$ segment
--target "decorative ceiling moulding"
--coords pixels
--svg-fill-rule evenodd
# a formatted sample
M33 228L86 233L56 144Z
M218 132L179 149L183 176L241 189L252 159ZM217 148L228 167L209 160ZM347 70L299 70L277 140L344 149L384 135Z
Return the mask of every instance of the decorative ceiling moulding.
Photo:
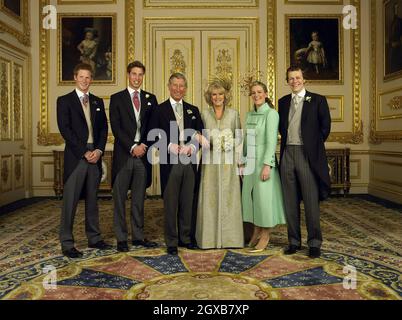
M344 2L344 0L302 0L285 0L285 4L289 4L296 5L300 4L319 5L342 5Z
M143 7L146 8L207 8L232 8L236 9L249 8L259 8L259 0L222 0L218 1L204 0L200 0L196 1L188 0L173 1L169 0L143 0Z
M20 0L20 6L19 11L15 12L8 8L4 0L0 0L0 12L11 18L15 23L6 23L3 18L0 21L0 33L4 32L9 34L16 38L20 43L24 45L29 47L31 44L30 34L29 15L29 0Z
M380 144L386 141L398 141L402 140L402 130L389 130L383 131L377 130L379 121L378 117L379 115L380 99L382 95L395 92L400 91L402 88L393 89L387 91L379 92L378 83L381 83L383 79L383 69L378 74L377 69L377 34L378 18L381 22L381 30L382 34L384 29L383 23L384 15L383 11L380 16L377 17L377 4L382 8L384 7L384 3L388 3L390 1L386 0L380 4L377 0L371 0L370 4L371 20L371 59L372 61L370 73L371 92L370 101L371 99L370 108L371 109L369 142L372 144ZM395 80L397 78L388 78L383 81ZM385 121L395 119L395 117L391 117L391 119L382 119Z
M115 4L116 2L116 0L88 0L84 1L80 0L57 0L57 4L60 5L85 5L104 4Z

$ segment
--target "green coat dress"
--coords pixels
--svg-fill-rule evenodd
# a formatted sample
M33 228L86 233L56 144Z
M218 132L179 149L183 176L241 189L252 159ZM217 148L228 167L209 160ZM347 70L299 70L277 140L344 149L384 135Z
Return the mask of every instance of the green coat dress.
M277 143L279 116L276 110L270 108L268 104L264 104L255 111L248 112L246 117L245 134L245 139L243 145L243 161L245 164L242 195L242 203L243 221L262 227L273 227L278 224L285 224L284 208L280 177L275 154ZM263 181L259 178L264 164L271 166L270 179Z
M201 177L198 201L196 229L196 240L199 247L204 249L213 248L236 248L244 246L243 222L241 208L241 200L240 177L237 171L237 163L242 151L241 145L242 139L242 135L235 135L236 129L240 129L240 121L238 112L234 109L226 108L221 119L217 120L214 112L212 108L204 109L201 115L205 129L209 129L209 138L211 146L211 150L203 150L202 157Z

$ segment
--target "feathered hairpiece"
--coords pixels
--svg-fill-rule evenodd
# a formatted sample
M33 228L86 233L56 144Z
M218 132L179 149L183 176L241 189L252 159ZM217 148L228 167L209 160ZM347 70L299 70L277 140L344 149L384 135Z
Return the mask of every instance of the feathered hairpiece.
M263 73L254 68L250 71L244 74L240 79L240 90L243 94L248 96L250 92L252 84L256 81L258 81L263 77Z

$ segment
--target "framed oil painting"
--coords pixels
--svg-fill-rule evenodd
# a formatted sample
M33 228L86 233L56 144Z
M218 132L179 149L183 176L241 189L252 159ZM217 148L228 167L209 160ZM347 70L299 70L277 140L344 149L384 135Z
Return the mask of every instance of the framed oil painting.
M385 0L383 8L384 12L383 14L384 24L384 73L384 80L390 80L398 78L402 76L402 0Z
M95 15L71 15L63 14L59 15L58 42L59 53L58 66L58 83L61 85L69 85L74 83L73 68L79 63L87 63L91 65L93 70L93 84L115 84L115 72L116 38L115 34L116 30L115 26L116 20L114 15L99 14Z
M300 66L303 70L306 78L309 82L317 82L317 84L326 83L342 83L343 77L342 59L343 47L341 31L341 16L325 16L321 15L311 16L288 15L286 20L287 38L287 66L294 65Z
M19 20L21 20L22 16L22 0L1 0L1 9L3 10L15 18L16 18Z

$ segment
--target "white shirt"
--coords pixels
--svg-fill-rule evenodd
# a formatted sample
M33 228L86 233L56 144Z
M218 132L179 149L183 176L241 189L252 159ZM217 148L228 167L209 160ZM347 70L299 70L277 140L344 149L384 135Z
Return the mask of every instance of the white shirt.
M297 108L301 101L304 101L304 98L306 94L306 90L304 87L300 92L296 94L292 92L292 94L290 95L292 95L291 99L293 100L296 95L298 96L298 100L299 102L297 106L294 107Z

